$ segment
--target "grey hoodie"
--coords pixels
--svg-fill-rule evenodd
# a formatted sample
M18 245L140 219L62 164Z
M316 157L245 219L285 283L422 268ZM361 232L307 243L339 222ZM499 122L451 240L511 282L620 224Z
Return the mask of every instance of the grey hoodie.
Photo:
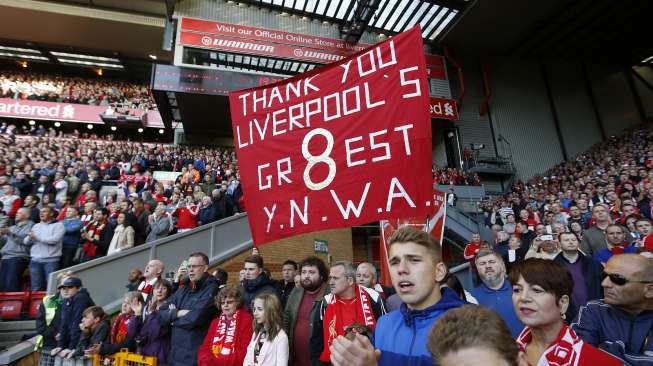
M8 232L5 237L6 239L6 243L0 251L3 259L15 258L17 257L30 258L30 246L24 244L24 241L34 224L32 221L27 220L10 227Z

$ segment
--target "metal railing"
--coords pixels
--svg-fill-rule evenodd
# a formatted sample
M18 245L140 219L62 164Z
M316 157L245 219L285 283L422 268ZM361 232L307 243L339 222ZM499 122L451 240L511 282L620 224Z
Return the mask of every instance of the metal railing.
M209 257L211 265L224 261L238 254L252 246L252 240L246 214L240 214L196 228L190 231L174 235L148 243L108 256L103 257L54 272L50 275L47 292L52 295L56 290L56 277L60 272L71 271L82 280L84 286L91 295L96 305L101 306L109 313L119 309L122 297L126 290L125 286L128 272L133 268L142 268L150 259L160 259L168 268L177 267L191 252L205 252Z

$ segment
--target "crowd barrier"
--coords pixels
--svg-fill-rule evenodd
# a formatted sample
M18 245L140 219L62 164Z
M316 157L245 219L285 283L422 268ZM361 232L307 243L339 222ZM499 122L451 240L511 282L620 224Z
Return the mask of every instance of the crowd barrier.
M126 349L123 349L118 353L108 356L93 355L81 357L69 358L64 358L50 355L51 349L45 349L40 352L39 366L157 366L157 357L145 356L130 352Z

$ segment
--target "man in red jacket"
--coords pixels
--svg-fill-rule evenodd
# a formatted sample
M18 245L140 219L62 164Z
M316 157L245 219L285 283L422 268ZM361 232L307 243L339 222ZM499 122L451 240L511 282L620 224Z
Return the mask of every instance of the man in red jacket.
M178 218L177 227L179 233L183 232L188 231L198 226L198 220L199 206L193 204L192 197L188 196L185 200L180 200L172 214L174 216Z

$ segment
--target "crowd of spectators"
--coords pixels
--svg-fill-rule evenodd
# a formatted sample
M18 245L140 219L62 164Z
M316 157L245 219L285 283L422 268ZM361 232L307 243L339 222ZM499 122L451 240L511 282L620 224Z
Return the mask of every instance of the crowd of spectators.
M58 137L15 136L4 134L0 139L0 291L17 291L26 288L45 290L49 273L75 264L119 252L131 247L191 229L244 211L237 161L233 150L217 148L198 148L119 141ZM156 171L177 172L175 180L157 181L152 174ZM28 267L28 275L22 275Z
M127 108L155 109L156 105L150 95L146 85L124 81L96 78L87 78L58 75L22 70L18 72L7 70L0 70L0 98L6 98L92 105L105 106L119 104Z
M175 271L167 272L163 262L154 258L142 270L135 268L130 272L120 313L110 322L102 308L94 305L80 278L65 272L59 279L58 294L45 298L37 321L42 365L52 364L52 356L68 357L96 354L106 356L125 348L142 355L157 357L158 364L211 366L360 365L452 365L477 364L522 366L543 365L650 365L653 348L647 341L653 327L653 259L640 254L616 254L602 267L580 252L578 239L570 232L561 234L563 253L554 259L538 258L521 259L508 270L504 256L488 246L479 250L473 258L481 282L471 293L466 292L442 261L440 244L428 233L409 227L402 227L389 238L389 270L393 288L378 284L376 268L370 263L361 263L356 267L349 261L337 261L328 266L319 258L310 256L297 263L291 260L284 261L279 281L272 278L257 248L245 259L237 282L228 285L228 273L220 268L209 274L208 257L202 253L191 253ZM590 270L590 266L600 266L598 277ZM603 296L598 298L594 286L602 287ZM582 270L574 270L574 259L578 261Z
M497 233L497 242L507 242L511 236L519 237L533 233L557 234L568 231L575 233L581 242L586 254L596 255L610 239L606 236L609 224L619 224L624 230L624 241L637 247L653 248L652 237L645 243L645 237L649 235L652 215L651 199L653 195L653 129L650 125L631 130L619 137L613 137L581 154L573 160L559 164L541 176L537 176L525 183L519 181L507 195L480 202L480 208L485 218L485 224Z
M477 186L481 186L481 182L480 178L477 173L471 173L465 170L458 169L454 168L442 168L434 167L432 171L434 182L434 184L443 185L460 185Z

